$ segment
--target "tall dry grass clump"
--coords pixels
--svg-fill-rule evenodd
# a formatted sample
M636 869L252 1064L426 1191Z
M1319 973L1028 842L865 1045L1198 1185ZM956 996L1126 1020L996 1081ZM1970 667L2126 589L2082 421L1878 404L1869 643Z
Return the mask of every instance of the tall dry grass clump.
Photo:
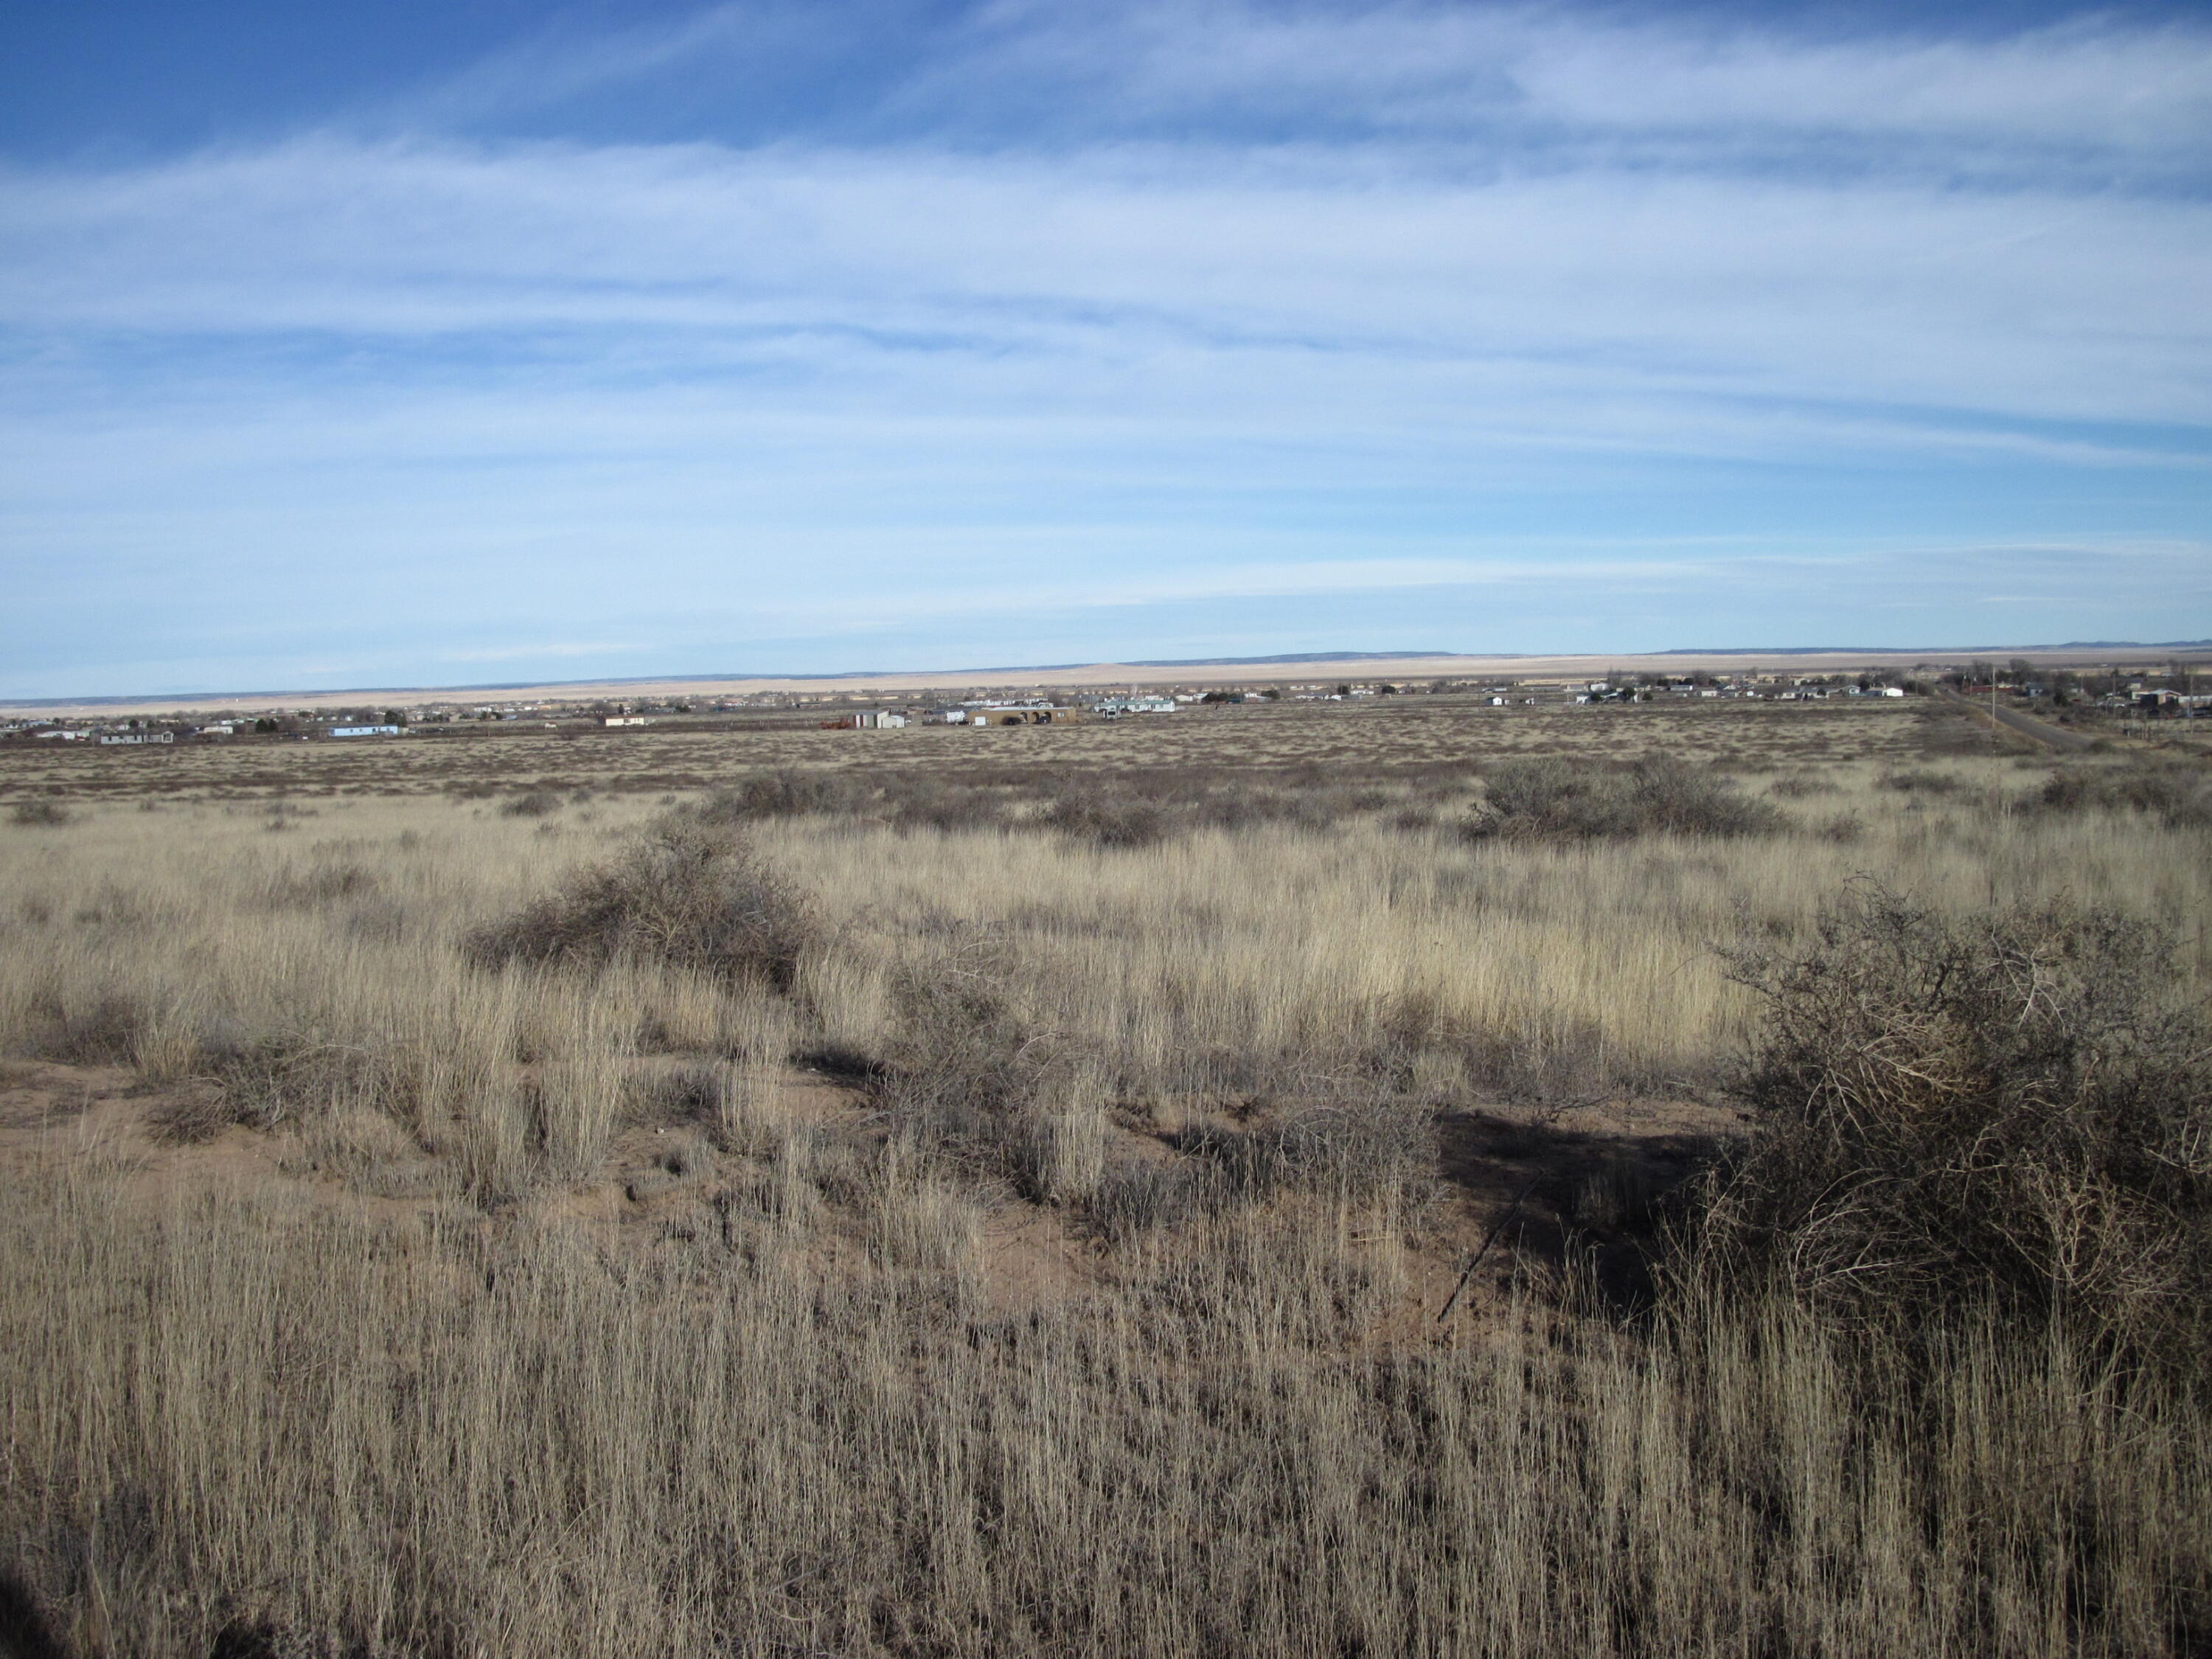
M1702 1261L1738 1278L1773 1280L1796 1299L1905 1340L1937 1321L1982 1308L2062 1325L2074 1340L2201 1378L2212 1350L2212 1036L2199 990L2173 972L2178 951L2170 932L2151 922L2061 903L1952 917L1867 883L1822 911L1812 939L1802 947L1745 949L1734 957L1734 971L1763 999L1765 1020L1733 1086L1761 1120L1755 1139L1715 1177L1695 1227Z

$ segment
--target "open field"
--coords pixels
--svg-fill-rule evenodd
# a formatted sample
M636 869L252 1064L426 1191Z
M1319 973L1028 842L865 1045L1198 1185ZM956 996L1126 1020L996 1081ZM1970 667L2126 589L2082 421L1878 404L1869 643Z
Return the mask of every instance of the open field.
M198 801L218 805L258 799L443 793L487 795L532 787L635 795L709 789L758 769L823 768L945 777L1048 778L1201 771L1214 775L1298 782L1413 783L1425 776L1468 778L1483 762L1519 753L1566 752L1624 758L1654 752L1755 769L1833 759L1869 763L1919 755L1930 741L1964 751L1975 747L1972 710L1936 728L1905 711L1853 703L1492 709L1471 698L1407 698L1339 705L1249 704L1115 721L1008 731L919 726L893 731L701 730L671 724L635 730L568 730L526 724L369 743L254 742L191 744L125 754L58 744L0 750L0 789L18 795Z
M2070 1188L2065 1305L1944 1301L1902 1342L1837 1273L1731 1277L1694 1255L1701 1166L1767 1131L1746 1066L1783 1006L1749 963L1818 951L1856 891L1909 895L1929 939L2001 916L2100 916L2051 949L2021 1018L2154 950L2115 1030L2190 1032L2212 979L2212 807L2197 764L2150 749L2057 756L1930 702L1492 710L1438 697L1364 707L1262 707L1030 731L500 732L452 741L0 753L0 1632L80 1654L2201 1653L2212 1640L2212 1437L2166 1255L2106 1271L2122 1177L2099 1165ZM2183 1197L2212 1187L2195 1106L2207 1060L2184 1038L2164 1083Z

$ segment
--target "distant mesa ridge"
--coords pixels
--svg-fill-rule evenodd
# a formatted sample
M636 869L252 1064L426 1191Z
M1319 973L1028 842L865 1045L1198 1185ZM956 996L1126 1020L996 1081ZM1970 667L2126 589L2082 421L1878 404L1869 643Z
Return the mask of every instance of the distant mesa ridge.
M1479 654L1444 650L1423 651L1305 653L1249 657L1227 657L1182 659L1128 659L1125 665L1139 667L1194 667L1291 665L1328 662L1429 660ZM1486 659L1517 657L1528 654L1520 653L1479 653Z

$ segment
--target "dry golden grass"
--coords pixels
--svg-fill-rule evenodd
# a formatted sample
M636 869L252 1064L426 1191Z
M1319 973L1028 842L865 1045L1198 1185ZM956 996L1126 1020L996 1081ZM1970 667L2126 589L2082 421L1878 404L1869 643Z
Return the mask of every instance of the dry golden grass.
M23 1068L0 1084L0 1618L34 1607L63 1650L87 1654L1329 1653L2195 1653L2212 1637L2212 1489L2203 1405L2042 1334L1961 1322L1933 1378L1869 1378L1849 1335L1779 1300L1678 1299L1624 1325L1550 1229L1580 1217L1601 1245L1619 1194L1573 1188L1601 1146L1538 1189L1536 1243L1499 1250L1469 1316L1432 1321L1459 1255L1504 1207L1470 1130L1521 1099L1539 1176L1577 1102L1663 1107L1706 1095L1755 1014L1713 945L1807 938L1821 900L1863 873L1955 915L2059 896L2184 925L2174 974L2206 982L2204 836L2128 813L2027 810L2047 773L1884 710L1622 711L1499 721L1420 706L1018 735L994 766L1143 790L1147 769L1244 776L1255 788L1340 792L1324 818L1185 830L1124 851L1032 826L1043 795L1012 787L1007 827L899 830L878 811L765 819L747 831L769 868L804 893L813 927L790 990L644 957L490 967L465 942L627 848L671 776L702 788L764 763L970 768L975 733L669 737L527 815L497 805L554 769L507 753L471 799L405 744L342 779L311 745L189 760L189 784L128 807L129 760L70 757L4 779L17 795L65 787L72 822L0 827L0 1048ZM1484 759L1554 747L1628 758L1653 746L1731 769L1795 825L1774 837L1520 844L1456 835Z
M723 1237L675 1260L610 1262L557 1224L369 1224L247 1189L146 1209L93 1159L67 1176L19 1180L5 1222L9 1519L14 1559L58 1604L79 1651L156 1655L220 1651L672 1655L708 1652L1526 1653L2188 1651L2175 1587L2205 1583L2203 1421L1986 1330L1961 1336L1942 1397L1921 1414L1865 1406L1832 1336L1756 1312L1698 1318L1684 1340L1637 1343L1529 1304L1480 1340L1413 1350L1345 1344L1347 1329L1386 1292L1312 1233L1248 1221L1188 1244L1117 1297L996 1321L964 1310L952 1196L889 1195L880 1266L824 1265L764 1197L728 1211Z

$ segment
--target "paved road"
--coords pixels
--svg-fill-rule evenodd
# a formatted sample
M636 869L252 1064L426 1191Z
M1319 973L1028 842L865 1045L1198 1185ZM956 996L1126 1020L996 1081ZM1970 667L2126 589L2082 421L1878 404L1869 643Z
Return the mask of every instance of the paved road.
M2094 738L2061 728L2000 704L1993 710L1984 700L1966 698L1947 688L1938 688L1943 697L1986 718L1993 713L1996 720L2008 728L2055 750L2069 752L2087 750L2097 741Z

